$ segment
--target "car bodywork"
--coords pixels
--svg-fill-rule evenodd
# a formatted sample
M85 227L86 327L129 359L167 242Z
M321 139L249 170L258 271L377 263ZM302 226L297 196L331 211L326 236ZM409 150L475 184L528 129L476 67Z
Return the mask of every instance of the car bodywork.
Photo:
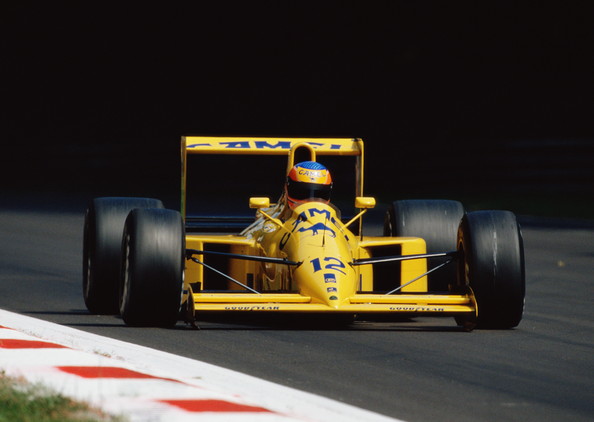
M427 254L425 239L414 237L369 236L364 235L363 218L366 211L375 205L375 199L364 196L364 147L362 139L278 138L253 138L188 136L182 138L181 158L182 162L181 212L186 224L186 266L182 300L187 318L192 320L202 312L277 312L453 316L472 317L477 315L477 304L471 289L466 286L446 292L434 293L428 291L427 274L440 268L430 268L431 257L455 257L456 251ZM256 213L251 223L237 233L225 233L229 221L212 219L207 232L200 230L195 223L200 220L187 212L189 158L195 155L215 155L230 156L229 165L233 165L232 157L240 155L272 155L286 157L286 173L268 175L282 181L299 156L304 156L313 161L322 160L326 157L354 157L355 192L352 198L357 210L355 215L343 219L339 210L331 204L313 201L290 209L283 192L275 204L267 197L252 197L248 204Z

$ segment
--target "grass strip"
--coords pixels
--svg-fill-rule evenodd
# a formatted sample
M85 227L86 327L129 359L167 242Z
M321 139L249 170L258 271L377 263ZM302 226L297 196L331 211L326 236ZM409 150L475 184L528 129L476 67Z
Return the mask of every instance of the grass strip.
M82 402L77 401L55 392L40 384L29 384L24 380L6 376L5 372L0 372L0 422L123 422L124 419L107 414Z

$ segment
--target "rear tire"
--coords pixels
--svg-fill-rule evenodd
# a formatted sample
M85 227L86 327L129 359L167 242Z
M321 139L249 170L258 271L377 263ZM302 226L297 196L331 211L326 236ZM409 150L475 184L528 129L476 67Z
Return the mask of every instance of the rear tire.
M459 256L458 277L460 286L470 286L477 302L478 316L475 322L479 328L513 328L519 324L523 315L525 292L525 273L522 235L514 214L508 211L478 211L468 213L462 220L458 233L458 246ZM455 318L460 325L470 322L467 318Z
M83 249L83 297L88 310L94 314L117 314L119 309L118 298L118 289L121 265L122 234L125 220L130 211L135 208L164 208L160 200L147 198L105 197L103 198L96 198L91 201L85 215Z
M456 250L457 229L464 214L464 208L461 202L450 200L399 200L392 203L387 212L384 224L384 236L413 237L419 237L425 240L427 248L427 253L434 253L447 252ZM450 285L455 284L457 272L455 264L450 264L428 275L428 291L448 291ZM447 261L450 258L430 258L429 270Z
M183 221L180 213L172 210L156 209L136 209L131 212L126 221L124 230L123 247L122 274L120 288L120 312L125 323L134 326L156 326L169 327L175 325L178 319L181 306L185 257L185 233Z

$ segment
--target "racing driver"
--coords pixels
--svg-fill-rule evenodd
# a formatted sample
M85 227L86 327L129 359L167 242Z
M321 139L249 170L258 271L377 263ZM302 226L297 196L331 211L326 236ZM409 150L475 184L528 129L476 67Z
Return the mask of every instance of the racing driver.
M332 178L328 169L323 165L317 162L311 161L305 161L295 165L289 172L286 183L286 194L289 207L292 209L303 203L311 201L329 203L332 187Z

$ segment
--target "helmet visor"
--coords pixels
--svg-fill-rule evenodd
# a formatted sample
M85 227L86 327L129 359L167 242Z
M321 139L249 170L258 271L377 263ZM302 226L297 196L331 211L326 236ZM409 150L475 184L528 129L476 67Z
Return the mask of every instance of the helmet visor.
M289 179L287 184L287 188L288 196L293 199L298 200L305 200L313 198L319 198L325 200L330 200L330 197L332 185L330 184L321 184L297 182L293 181Z

